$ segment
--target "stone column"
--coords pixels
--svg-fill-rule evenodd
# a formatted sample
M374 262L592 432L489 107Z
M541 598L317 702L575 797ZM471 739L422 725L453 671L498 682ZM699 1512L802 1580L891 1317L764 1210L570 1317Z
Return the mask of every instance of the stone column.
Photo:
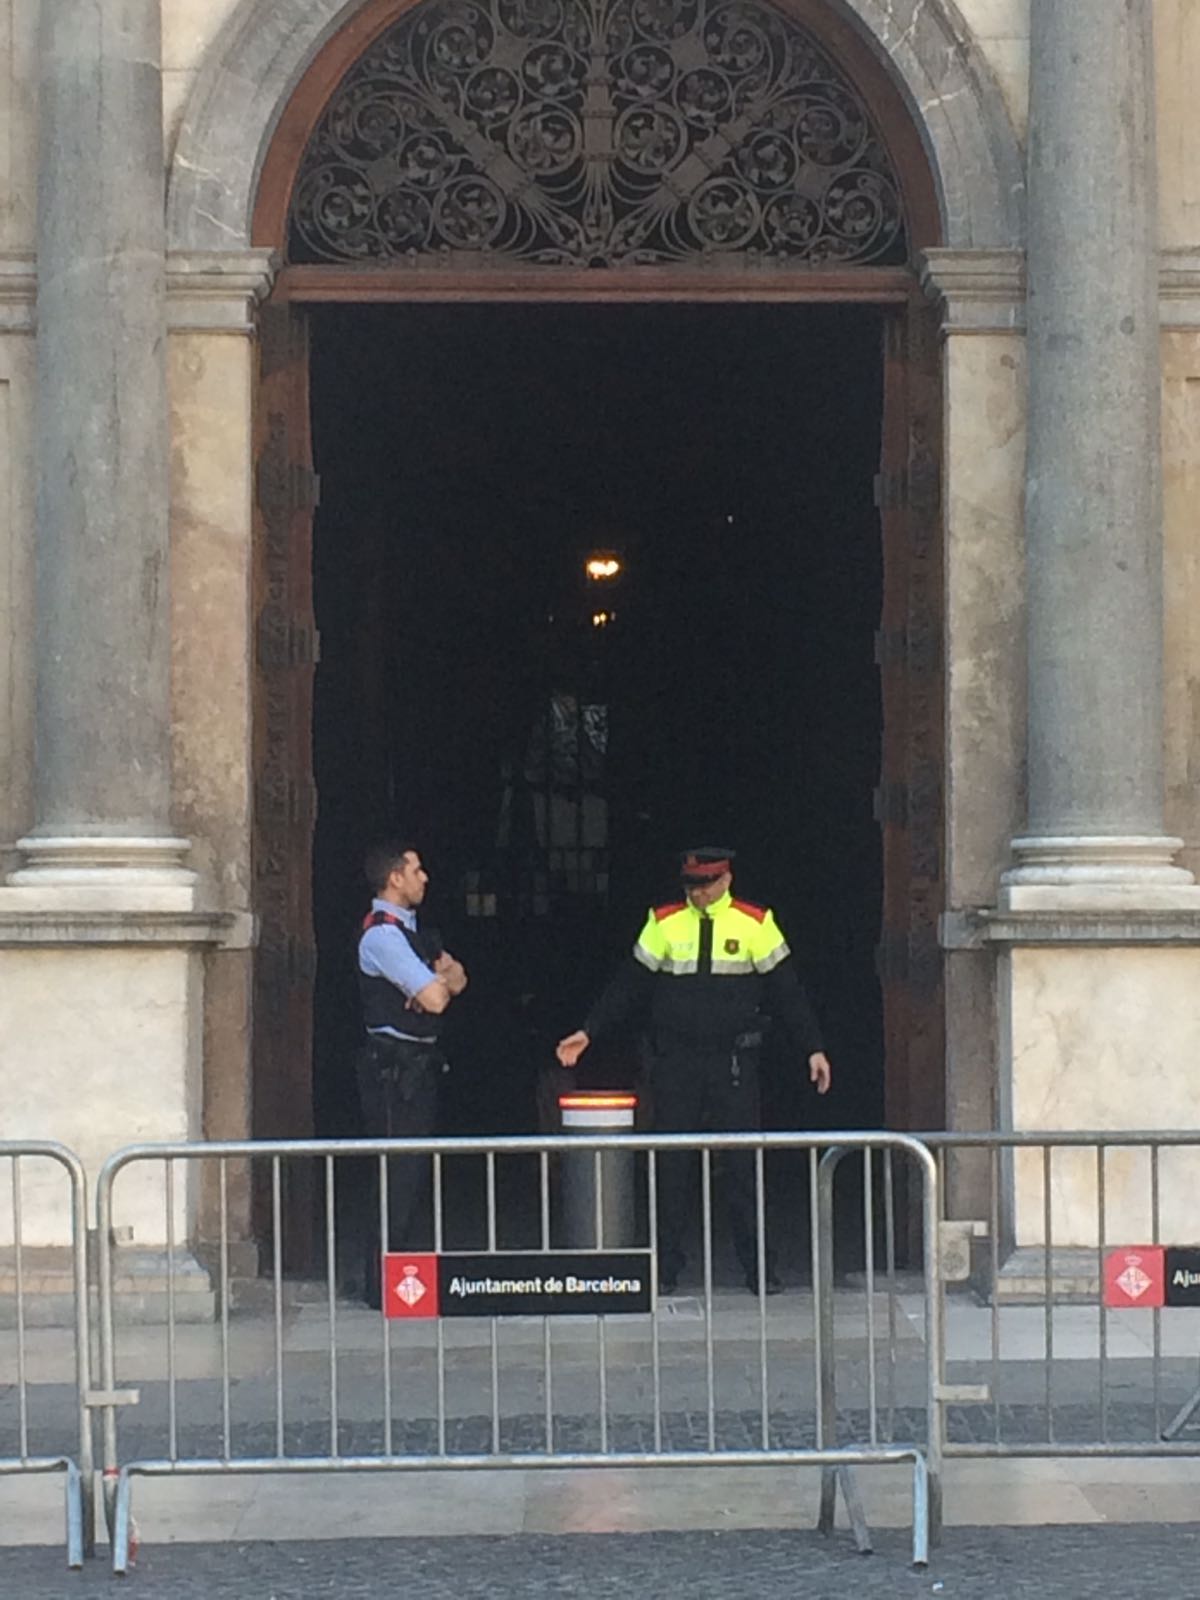
M37 293L35 826L17 845L24 861L0 890L0 1097L15 1138L58 1138L78 1153L92 1182L110 1152L131 1140L196 1140L203 1129L202 1033L206 954L237 934L228 911L201 908L195 877L182 863L189 845L171 830L171 652L164 214L160 0L41 0ZM161 1246L173 1228L187 1315L212 1312L207 1275L185 1261L184 1243L193 1236L199 1196L193 1171L174 1186L171 1227L161 1174L146 1167L119 1184L117 1226L130 1229L137 1254L119 1269L136 1275L147 1306L163 1301ZM60 1185L24 1194L25 1243L51 1247L69 1242L71 1220ZM0 1246L11 1236L14 1218L0 1198Z
M1014 843L1015 867L1006 875L1008 905L1029 907L1048 899L1150 896L1156 903L1192 877L1173 863L1181 841L1163 837L1162 523L1157 215L1151 0L1092 0L1088 5L1032 0L1028 267L1029 443L1026 504L1029 704L1027 828Z
M191 881L181 864L187 842L172 838L170 823L170 632L168 602L168 419L165 355L164 156L162 121L160 0L41 0L38 204L38 388L36 826L20 845L27 864L9 880L15 884L182 885Z

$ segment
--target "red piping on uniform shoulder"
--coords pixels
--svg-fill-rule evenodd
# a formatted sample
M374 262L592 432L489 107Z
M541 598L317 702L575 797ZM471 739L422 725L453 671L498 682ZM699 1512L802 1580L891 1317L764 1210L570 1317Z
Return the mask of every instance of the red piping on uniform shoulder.
M660 921L687 908L687 901L670 904L655 908L653 914L656 921Z
M363 920L362 929L363 933L374 926L385 925L393 925L400 926L400 919L388 913L372 909Z
M749 916L759 923L764 923L767 913L767 909L735 898L731 903L733 908Z

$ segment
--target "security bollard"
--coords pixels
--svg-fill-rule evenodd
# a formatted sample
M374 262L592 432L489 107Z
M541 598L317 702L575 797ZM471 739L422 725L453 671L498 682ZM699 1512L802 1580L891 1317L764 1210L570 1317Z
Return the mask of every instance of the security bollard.
M564 1247L570 1249L621 1249L635 1246L635 1168L633 1151L607 1149L600 1151L581 1149L561 1153L561 1210ZM633 1131L638 1096L627 1092L585 1091L559 1096L563 1133L582 1136Z

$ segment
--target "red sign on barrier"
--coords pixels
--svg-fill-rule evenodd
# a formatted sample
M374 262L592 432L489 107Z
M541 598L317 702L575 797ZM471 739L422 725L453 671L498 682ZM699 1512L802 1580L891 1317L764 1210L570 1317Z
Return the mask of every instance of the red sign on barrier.
M383 1257L383 1311L387 1318L436 1318L439 1314L438 1255L432 1254L386 1253Z
M1162 1246L1143 1246L1110 1251L1105 1257L1104 1288L1104 1305L1110 1309L1163 1307L1165 1300L1165 1252Z

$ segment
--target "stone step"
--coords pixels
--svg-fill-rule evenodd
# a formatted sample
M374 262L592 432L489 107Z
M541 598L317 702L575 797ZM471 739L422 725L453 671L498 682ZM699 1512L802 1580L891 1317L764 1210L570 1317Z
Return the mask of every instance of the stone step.
M160 1324L168 1322L168 1260L166 1251L128 1247L115 1252L113 1281L115 1321L122 1324ZM74 1323L74 1276L70 1251L65 1249L27 1248L21 1254L24 1323L27 1328L68 1327ZM173 1263L174 1317L179 1324L211 1322L216 1314L216 1295L210 1274L190 1251L176 1250ZM0 1330L17 1327L17 1274L14 1250L0 1251ZM98 1315L98 1296L93 1272L90 1305L93 1326Z

